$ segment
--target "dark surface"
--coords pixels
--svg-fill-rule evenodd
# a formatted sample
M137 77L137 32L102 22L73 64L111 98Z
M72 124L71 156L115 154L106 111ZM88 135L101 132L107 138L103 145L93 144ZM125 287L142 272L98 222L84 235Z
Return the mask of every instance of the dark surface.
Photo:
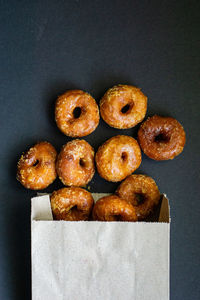
M54 104L56 97L67 89L79 88L90 92L98 101L107 89L115 84L126 83L139 86L148 97L148 115L159 114L173 116L181 122L186 131L187 142L183 153L172 161L156 162L143 156L143 161L138 171L152 176L158 184L161 191L167 194L170 200L172 222L171 227L171 300L200 299L199 280L200 247L199 230L200 225L199 172L199 162L200 142L199 138L200 92L199 78L200 62L199 56L200 50L199 36L200 32L199 12L200 8L200 1L46 1L6 1L0 1L0 53L1 57L0 68L0 94L1 108L0 112L1 132L0 174L1 178L0 229L0 299L30 299L31 292L30 247L30 198L37 192L25 190L15 179L16 163L21 153L31 145L40 140L49 140L59 150L69 139L58 130L54 121ZM101 120L100 125L95 132L85 138L95 149L108 138L117 134L128 134L136 136L138 127L123 131L112 129ZM96 174L90 185L92 191L113 192L117 185L105 181ZM46 190L51 191L62 186L58 180Z

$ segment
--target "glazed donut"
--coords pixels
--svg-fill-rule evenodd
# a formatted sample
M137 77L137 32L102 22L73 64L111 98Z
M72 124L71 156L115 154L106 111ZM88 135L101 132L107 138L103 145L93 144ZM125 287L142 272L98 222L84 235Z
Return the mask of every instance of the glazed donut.
M111 88L107 91L103 97L100 102L100 112L101 116L106 123L112 127L120 129L124 129L133 127L139 123L144 119L147 109L147 97L142 93L140 89L133 86L127 85L118 85Z
M128 177L121 183L116 192L117 195L132 204L135 208L136 214L138 218L138 220L144 220L153 210L156 205L158 205L160 198L160 193L158 188L155 182L151 177L144 175L138 174L140 175L132 175Z
M53 216L55 220L76 221L87 220L91 212L94 202L93 198L90 192L78 187L70 187L66 188L63 188L57 191L54 191L50 197Z
M102 145L99 148L96 154L96 164L98 172L100 176L109 181L116 182L121 181L137 169L141 163L141 151L139 146L136 140L129 136L122 135L118 135L113 137L108 140Z
M183 128L179 122L175 119L170 117L163 117L156 115L147 119L140 127L138 134L138 140L141 147L144 153L150 158L156 160L167 160L172 159L183 151L186 139L185 132Z
M115 195L110 195L112 196L106 196L100 199L95 203L92 214L93 220L100 221L137 221L137 218L136 213L134 208L131 204Z
M61 151L58 156L56 166L57 173L60 179L64 185L71 186L85 186L92 178L95 172L94 157L94 151L90 144L84 140L75 139L69 142L62 147Z
M99 123L99 111L98 106L96 102L92 96L85 92L80 90L70 90L58 97L55 107L55 118L58 128L66 135L72 137L82 137L90 134L95 130Z
M26 153L22 155L18 163L17 170L17 178L24 187L29 189L36 190L40 190L45 188L51 184L56 178L56 172L55 163L57 154L55 149L50 143L46 142L40 142L29 149Z

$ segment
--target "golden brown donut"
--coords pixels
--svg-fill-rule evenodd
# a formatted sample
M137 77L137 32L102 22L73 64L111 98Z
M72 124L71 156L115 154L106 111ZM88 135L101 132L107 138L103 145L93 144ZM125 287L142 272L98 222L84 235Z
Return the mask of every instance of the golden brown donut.
M61 151L58 156L56 166L57 173L60 179L64 185L71 186L85 186L92 178L95 172L94 157L94 151L90 144L84 140L75 139L69 142L62 147Z
M90 192L78 187L69 187L67 188L63 188L53 192L50 198L51 200L51 205L53 216L55 220L76 221L87 220L91 212L94 202L93 198Z
M102 145L99 148L96 154L96 164L98 172L100 176L109 181L116 182L121 181L137 169L141 163L141 151L139 146L136 140L129 136L122 135L118 135L113 137L108 140Z
M140 127L138 134L138 140L141 147L144 153L150 158L156 160L167 160L172 159L183 151L186 139L185 132L183 128L179 122L175 119L171 117L163 117L156 115L147 119Z
M145 175L140 175L142 174L136 175L135 174L128 177L121 183L116 192L117 195L132 204L135 208L136 214L138 218L138 220L144 220L153 210L156 205L158 205L160 198L160 193L158 188L154 180L150 177Z
M40 142L29 149L26 153L22 155L18 163L17 170L17 178L25 188L36 190L40 190L45 188L51 184L56 178L56 172L55 163L57 154L55 149L50 143L46 142Z
M112 196L106 196L100 199L95 203L92 214L93 218L93 220L102 221L137 221L137 218L136 213L134 208L131 204L115 195L110 195Z
M90 134L95 130L99 123L99 111L98 106L96 102L92 96L85 92L80 90L70 90L58 97L55 107L55 119L58 127L65 135L73 137L82 137Z
M112 127L122 129L130 128L133 127L139 123L144 119L147 109L147 97L142 93L140 89L133 86L127 85L118 85L111 88L107 91L103 97L100 102L100 112L101 116L106 123Z

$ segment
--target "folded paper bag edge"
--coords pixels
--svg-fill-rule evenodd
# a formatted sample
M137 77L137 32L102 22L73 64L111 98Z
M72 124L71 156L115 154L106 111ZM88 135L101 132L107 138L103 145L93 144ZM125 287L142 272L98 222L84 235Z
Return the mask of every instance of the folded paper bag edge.
M45 195L34 197L31 199L31 218L32 222L34 219L35 221L39 220L43 220L52 221L53 219L53 217L50 203L50 199L48 194Z

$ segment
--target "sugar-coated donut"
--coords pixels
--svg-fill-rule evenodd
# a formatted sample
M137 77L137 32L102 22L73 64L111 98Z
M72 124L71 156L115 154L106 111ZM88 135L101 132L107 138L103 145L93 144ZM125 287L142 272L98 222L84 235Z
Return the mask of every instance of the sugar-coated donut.
M106 196L100 199L95 203L92 214L93 218L93 220L102 221L137 221L137 218L136 213L134 208L131 204L115 195L110 195L112 196Z
M102 145L99 148L96 154L96 164L98 172L100 176L109 181L116 182L121 181L137 169L141 163L141 151L139 146L136 140L129 136L122 135L118 135L113 137L108 140Z
M18 163L17 170L17 178L25 188L36 190L40 190L45 188L51 184L56 178L56 172L55 163L57 154L55 149L50 143L46 142L40 142L29 149L26 153L22 155Z
M98 106L96 102L92 96L85 92L81 90L70 90L58 97L55 107L55 119L58 127L65 135L73 137L82 137L90 134L95 130L99 123L99 111Z
M150 158L156 160L167 160L172 159L183 151L186 139L185 132L181 124L175 119L171 117L163 117L156 115L152 116L154 117L149 117L140 127L138 134L138 140L141 147L144 153Z
M75 221L88 220L88 218L91 212L94 202L93 198L90 192L78 187L69 187L67 188L63 188L59 190L53 192L51 196L50 195L51 202L51 206L54 219L57 220Z
M120 129L124 129L133 127L139 123L144 119L147 109L147 97L142 93L140 89L133 86L127 85L118 85L111 88L107 91L103 97L100 102L100 112L101 116L106 123L112 127Z
M160 193L158 188L154 180L150 177L145 175L139 174L135 174L129 176L121 183L116 192L117 195L123 199L124 199L130 203L135 207L136 214L138 218L138 220L144 220L153 210L156 205L158 205L160 198Z
M64 185L71 186L85 186L92 178L95 172L94 157L94 151L90 144L84 140L75 139L69 142L63 146L59 154L57 159L56 166L57 173L60 179Z

